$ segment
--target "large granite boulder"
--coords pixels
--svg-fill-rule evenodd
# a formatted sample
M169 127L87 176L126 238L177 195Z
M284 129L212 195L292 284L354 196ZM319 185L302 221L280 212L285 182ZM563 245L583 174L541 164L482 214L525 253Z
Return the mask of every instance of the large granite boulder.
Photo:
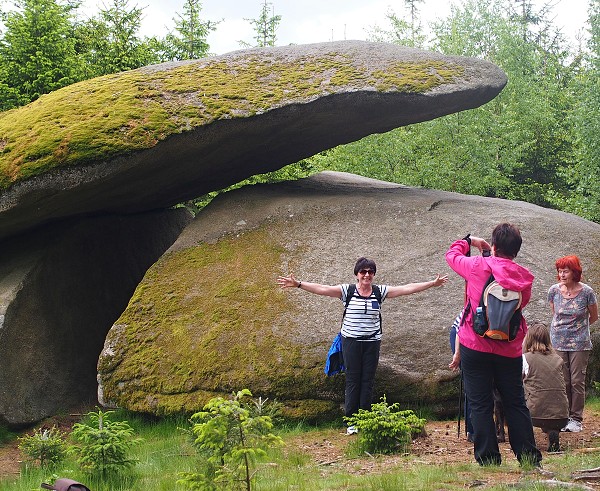
M568 253L577 253L582 259L587 283L600 292L600 259L596 243L600 240L600 226L572 215L524 203L401 186L346 174L325 172L300 181L248 187L220 196L195 218L169 250L147 273L121 317L110 330L98 367L102 401L141 412L164 414L197 411L210 396L248 388L257 396L274 398L286 404L288 415L311 418L336 413L343 398L343 375L327 379L322 370L330 342L339 328L343 306L338 300L295 289L281 291L275 281L279 274L295 273L299 279L330 284L355 281L352 270L358 256L372 257L378 263L377 283L401 284L432 279L437 273L451 275L445 287L386 301L383 306L383 339L381 360L376 381L376 393L412 406L426 404L443 413L456 408L458 393L457 375L446 368L451 358L447 330L462 306L464 283L445 263L444 254L451 242L469 233L489 237L495 224L510 220L521 228L525 243L516 261L532 270L535 276L533 297L525 312L526 319L549 322L551 316L544 297L555 278L554 259ZM598 354L593 355L592 367L597 367Z
M240 51L208 59L158 65L81 82L43 96L27 106L0 114L0 417L0 421L15 427L35 422L86 398L95 390L95 366L107 331L122 312L143 273L174 241L190 217L182 210L168 211L172 205L225 187L258 173L274 170L328 148L359 139L364 136L478 106L494 98L506 84L506 76L498 67L478 59L448 56L381 43L343 42ZM180 391L166 384L163 391Z
M96 400L97 360L109 328L122 312L146 271L175 240L192 216L184 209L158 211L128 216L103 216L54 224L26 235L6 240L1 244L0 275L0 423L13 427L22 427L69 408Z
M354 141L370 134L480 106L497 96L507 82L505 74L493 64L476 58L457 57L381 43L347 41L330 43L245 50L211 58L151 66L81 82L43 96L25 107L0 114L0 240L37 225L73 215L105 213L136 213L168 207L230 185L253 175L277 169L337 145Z

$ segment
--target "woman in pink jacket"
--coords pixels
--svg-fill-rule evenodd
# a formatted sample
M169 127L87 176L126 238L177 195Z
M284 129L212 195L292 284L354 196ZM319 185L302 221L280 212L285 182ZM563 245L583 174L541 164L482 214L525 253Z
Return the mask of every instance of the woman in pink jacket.
M446 254L446 261L452 269L466 280L465 315L459 333L460 350L450 366L457 364L459 359L464 380L465 390L469 397L474 435L474 456L481 465L502 463L493 416L493 388L495 384L502 398L509 435L510 445L520 463L529 463L538 466L542 457L536 446L530 414L526 405L522 380L522 343L527 329L525 319L521 318L520 325L515 338L511 341L503 341L480 336L473 329L474 312L479 303L484 288L491 274L502 287L521 292L522 299L521 308L529 303L534 276L526 268L513 262L523 242L518 228L508 223L502 223L495 227L492 234L491 246L484 239L468 235L464 239L453 242ZM482 252L491 250L491 257L481 255L470 256L471 245Z

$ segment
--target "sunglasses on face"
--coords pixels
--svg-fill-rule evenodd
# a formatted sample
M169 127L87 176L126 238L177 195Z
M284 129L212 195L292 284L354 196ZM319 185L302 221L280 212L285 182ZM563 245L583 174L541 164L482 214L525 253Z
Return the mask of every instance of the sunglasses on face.
M361 269L359 272L360 274L365 275L369 274L374 275L375 273L375 271L368 269Z

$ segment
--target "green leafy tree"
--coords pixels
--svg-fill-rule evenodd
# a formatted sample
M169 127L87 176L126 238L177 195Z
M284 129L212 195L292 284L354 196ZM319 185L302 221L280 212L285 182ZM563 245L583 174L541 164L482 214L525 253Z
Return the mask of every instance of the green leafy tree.
M41 468L49 468L55 466L64 460L67 454L67 444L65 440L65 434L55 427L50 428L40 428L34 431L33 434L24 436L19 438L19 449L29 460L39 463Z
M251 490L253 475L253 468L257 459L265 456L268 448L283 444L281 438L271 433L273 425L270 416L257 414L248 407L247 400L253 394L247 389L242 389L230 400L221 397L213 398L204 406L204 410L191 416L193 434L195 438L194 444L205 460L206 466L202 473L184 473L178 483L185 485L190 489L207 490L214 490L221 486L227 487L242 484L247 491Z
M588 11L590 34L586 68L578 80L577 102L574 109L572 119L575 126L577 157L573 165L564 169L564 176L570 185L569 193L564 196L556 196L557 203L563 206L566 210L600 223L600 153L600 0L590 0Z
M120 473L134 465L137 461L128 457L128 453L133 446L139 444L141 440L133 437L134 431L127 421L113 421L114 410L104 412L98 409L98 411L87 413L87 421L74 424L71 436L79 444L72 448L72 452L76 455L78 463L85 472L104 478Z
M371 41L380 42L387 42L401 45L410 46L412 45L411 27L410 23L399 17L393 10L388 10L385 15L385 16L390 26L384 27L378 26L374 26L368 30L368 37Z
M255 35L254 39L256 44L252 45L249 43L242 41L238 41L242 47L259 47L276 46L276 32L283 16L274 14L274 5L264 0L259 18L255 19L244 19L251 23L254 29Z
M423 32L417 4L425 0L405 0L405 7L408 11L410 20L408 21L400 17L393 10L388 10L385 16L389 24L388 28L375 26L368 31L370 40L380 42L389 42L405 46L418 47L424 47L426 41L426 37Z
M161 42L155 38L140 39L139 34L143 12L142 8L129 6L129 0L112 0L112 3L100 10L96 16L77 26L77 48L81 61L81 68L80 79L86 79L101 75L110 74L137 68L162 61L161 53L163 46Z
M424 2L424 0L404 0L405 8L408 10L410 18L411 46L416 47L422 45L425 39L422 33L422 29L418 6L419 4Z
M485 58L499 65L508 75L509 83L499 96L480 108L397 129L384 135L373 135L358 142L326 152L310 159L316 167L327 167L406 184L489 196L524 200L546 206L551 205L554 190L565 187L561 169L573 156L573 140L571 126L566 116L574 102L572 82L578 71L577 62L569 62L568 51L562 48L561 37L550 29L542 16L538 16L536 24L530 23L531 11L525 20L504 0L465 0L460 7L453 6L449 17L432 24L432 48L443 53ZM528 35L523 36L524 27Z
M208 34L216 29L219 22L209 21L203 21L200 16L202 5L199 0L186 0L184 4L184 11L183 15L178 13L176 18L173 19L175 23L175 33L169 33L165 40L166 58L174 60L198 59L209 55L209 45L207 41Z
M4 30L0 39L0 109L4 110L31 102L40 96L67 85L75 81L76 73L75 42L72 26L74 12L78 4L74 3L66 3L59 0L23 0L15 4L16 9L1 13Z

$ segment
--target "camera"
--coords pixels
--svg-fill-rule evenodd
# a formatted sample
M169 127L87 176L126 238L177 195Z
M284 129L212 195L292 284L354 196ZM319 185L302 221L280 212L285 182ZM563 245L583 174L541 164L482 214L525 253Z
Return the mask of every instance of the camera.
M491 254L491 250L487 249L486 249L482 251L482 256L487 257L489 257Z

